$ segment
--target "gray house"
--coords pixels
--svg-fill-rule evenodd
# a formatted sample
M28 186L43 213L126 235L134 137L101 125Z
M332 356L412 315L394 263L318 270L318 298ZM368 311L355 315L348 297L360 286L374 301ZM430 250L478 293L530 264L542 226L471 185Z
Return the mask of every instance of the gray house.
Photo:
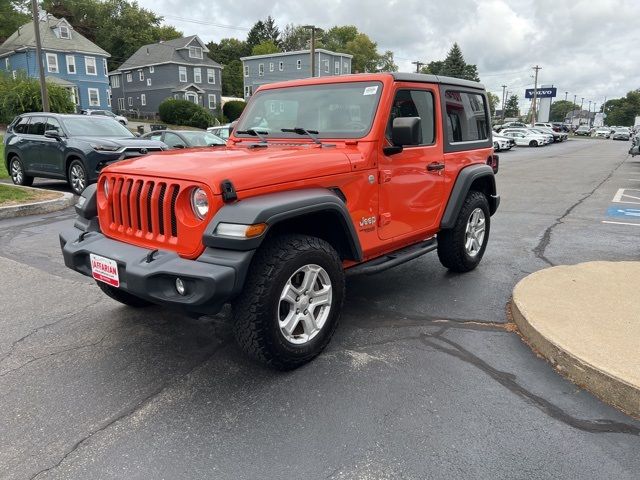
M244 77L244 98L250 97L258 87L265 84L281 81L300 79L311 77L311 61L310 50L288 52L242 57ZM315 49L315 77L351 74L352 55L333 52L322 49Z
M154 116L158 111L159 104L168 98L184 99L200 105L212 112L221 107L221 66L206 56L208 50L200 38L196 35L143 46L117 69L109 73L112 96L112 107L114 111L125 113L136 111L142 116Z

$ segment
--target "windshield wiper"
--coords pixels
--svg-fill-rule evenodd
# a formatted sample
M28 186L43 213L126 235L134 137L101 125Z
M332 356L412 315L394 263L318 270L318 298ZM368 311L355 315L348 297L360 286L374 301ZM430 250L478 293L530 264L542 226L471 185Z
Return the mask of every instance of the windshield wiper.
M259 138L261 142L266 144L267 142L266 138L262 135L268 135L268 132L264 131L259 131L255 129L252 128L240 131L236 131L235 133L240 134L247 134L253 136L255 136Z
M308 130L304 128L298 127L293 128L285 128L281 129L282 132L289 133L295 133L299 135L306 135L310 137L316 144L322 145L321 141L319 140L317 136L319 132L315 130Z

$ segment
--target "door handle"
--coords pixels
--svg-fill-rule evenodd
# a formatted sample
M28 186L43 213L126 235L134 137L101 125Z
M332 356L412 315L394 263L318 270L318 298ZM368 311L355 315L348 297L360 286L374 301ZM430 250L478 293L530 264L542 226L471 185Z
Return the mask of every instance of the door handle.
M444 163L434 162L431 163L426 166L427 171L440 171L444 169L445 167Z

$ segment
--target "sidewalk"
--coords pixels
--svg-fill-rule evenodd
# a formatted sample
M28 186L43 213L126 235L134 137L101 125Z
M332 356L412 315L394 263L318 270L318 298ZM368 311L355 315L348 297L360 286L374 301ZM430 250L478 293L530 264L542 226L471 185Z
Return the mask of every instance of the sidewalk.
M570 266L558 266L536 272L519 282L514 289L511 307L514 319L525 339L551 363L561 373L607 402L636 417L640 416L640 262L591 262Z

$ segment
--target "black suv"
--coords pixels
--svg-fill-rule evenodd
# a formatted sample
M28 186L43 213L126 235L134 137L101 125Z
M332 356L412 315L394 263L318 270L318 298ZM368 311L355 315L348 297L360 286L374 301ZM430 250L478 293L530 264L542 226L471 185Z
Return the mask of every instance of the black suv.
M95 182L101 169L109 163L167 149L163 142L140 139L115 120L107 117L45 113L28 113L18 116L9 126L4 140L5 150L5 165L15 184L28 186L32 184L34 177L41 177L67 180L75 194L79 194L91 183Z

